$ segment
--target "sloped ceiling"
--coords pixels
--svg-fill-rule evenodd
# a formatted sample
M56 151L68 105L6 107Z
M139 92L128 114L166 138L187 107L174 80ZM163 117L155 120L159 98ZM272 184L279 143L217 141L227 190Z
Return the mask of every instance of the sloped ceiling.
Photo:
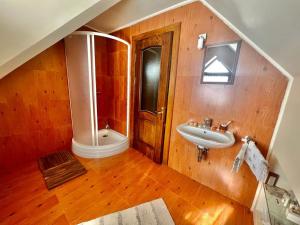
M299 57L300 49L300 43L299 39L300 35L300 0L252 0L248 1L234 0L206 0L210 5L227 19L257 45L261 48L292 75L300 75Z
M121 0L48 0L44 1L36 0L28 0L24 1L16 0L1 0L0 7L0 79L8 73L34 56L55 43L100 14Z
M109 33L115 30L129 25L133 22L135 22L146 17L150 15L161 11L174 6L183 2L191 2L193 1L179 0L123 0L115 5L105 12L97 17L86 25L101 31Z

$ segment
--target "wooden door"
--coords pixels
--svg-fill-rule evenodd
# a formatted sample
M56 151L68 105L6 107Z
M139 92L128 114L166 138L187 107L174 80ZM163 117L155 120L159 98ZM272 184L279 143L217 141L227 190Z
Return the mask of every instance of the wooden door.
M154 161L158 163L162 163L165 122L167 109L168 90L171 59L172 40L173 32L167 32L165 33L159 34L140 40L136 41L136 49L135 53L136 57L135 66L135 73L136 77L135 84L135 91L134 132L133 146L138 150L145 154Z

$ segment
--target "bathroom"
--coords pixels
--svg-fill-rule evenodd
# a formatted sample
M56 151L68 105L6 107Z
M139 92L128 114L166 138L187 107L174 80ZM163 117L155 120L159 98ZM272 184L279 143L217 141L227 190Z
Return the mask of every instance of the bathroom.
M264 158L268 158L270 167L274 173L279 174L279 186L290 190L290 181L272 151L279 129L279 121L283 116L283 108L291 82L286 72L260 49L208 6L198 1L177 6L137 21L103 32L99 28L105 15L80 26L0 80L0 167L8 184L3 185L3 194L9 193L19 188L10 186L16 179L20 185L27 184L24 194L36 193L36 198L25 197L27 202L46 204L53 208L54 216L48 211L38 211L38 219L30 220L25 212L21 212L21 216L9 215L17 210L16 204L0 214L0 222L12 224L21 218L29 224L47 224L42 219L49 218L54 221L62 217L65 224L75 224L131 207L161 197L166 203L175 224L258 224L254 216L262 186L246 163L242 164L237 173L232 172L233 163L243 144L242 138L250 136ZM87 169L87 173L48 192L44 187L39 171L35 169L37 160L41 157L62 150L72 152ZM199 157L199 150L195 144L185 139L177 129L180 125L190 123L204 124L209 117L209 130L216 131L227 122L226 130L234 135L234 143L225 148L209 148L203 157ZM166 74L167 82L156 83L158 89L165 85L163 94L156 96L155 107L152 113L152 101L142 104L139 100L143 94L140 78L144 57L140 50L150 49L155 56L158 45L162 45L160 61L166 63L159 71ZM204 82L203 77L208 48L236 43L238 51L234 64L233 75L226 83ZM23 191L4 200L7 205ZM78 215L79 209L85 204L89 209ZM43 199L38 200L39 193L52 198ZM39 182L37 186L41 191L33 189L34 182ZM156 61L150 57L154 66L151 70L155 71ZM9 178L9 174L17 174L15 179ZM31 181L26 174L34 174ZM23 183L22 177L28 178L28 182ZM63 213L59 212L58 207L64 209ZM99 201L91 203L93 198ZM82 197L81 193L89 193Z

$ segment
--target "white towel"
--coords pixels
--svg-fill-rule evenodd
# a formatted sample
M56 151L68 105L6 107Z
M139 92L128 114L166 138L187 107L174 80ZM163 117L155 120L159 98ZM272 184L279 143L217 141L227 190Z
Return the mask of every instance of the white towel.
M246 142L243 144L241 149L235 159L233 164L232 171L233 171L237 173L239 171L240 167L244 160L245 160L248 165L258 181L264 182L266 180L268 173L268 162L266 161L253 141L250 141Z
M268 174L268 163L263 156L253 141L249 141L247 150L245 156L245 160L253 173L256 177L258 181L265 182L266 179Z
M235 159L233 164L232 171L237 173L239 170L244 160L246 151L247 151L248 145L249 144L245 143L242 146L242 147Z

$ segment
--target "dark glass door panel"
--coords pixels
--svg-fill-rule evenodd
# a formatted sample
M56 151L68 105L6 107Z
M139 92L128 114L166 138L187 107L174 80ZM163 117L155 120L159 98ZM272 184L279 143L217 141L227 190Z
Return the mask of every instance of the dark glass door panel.
M140 103L142 112L143 111L147 111L151 112L156 113L157 109L158 92L159 86L160 75L161 53L161 47L159 46L154 46L156 47L151 47L147 48L142 51L142 60L141 93L141 103Z

